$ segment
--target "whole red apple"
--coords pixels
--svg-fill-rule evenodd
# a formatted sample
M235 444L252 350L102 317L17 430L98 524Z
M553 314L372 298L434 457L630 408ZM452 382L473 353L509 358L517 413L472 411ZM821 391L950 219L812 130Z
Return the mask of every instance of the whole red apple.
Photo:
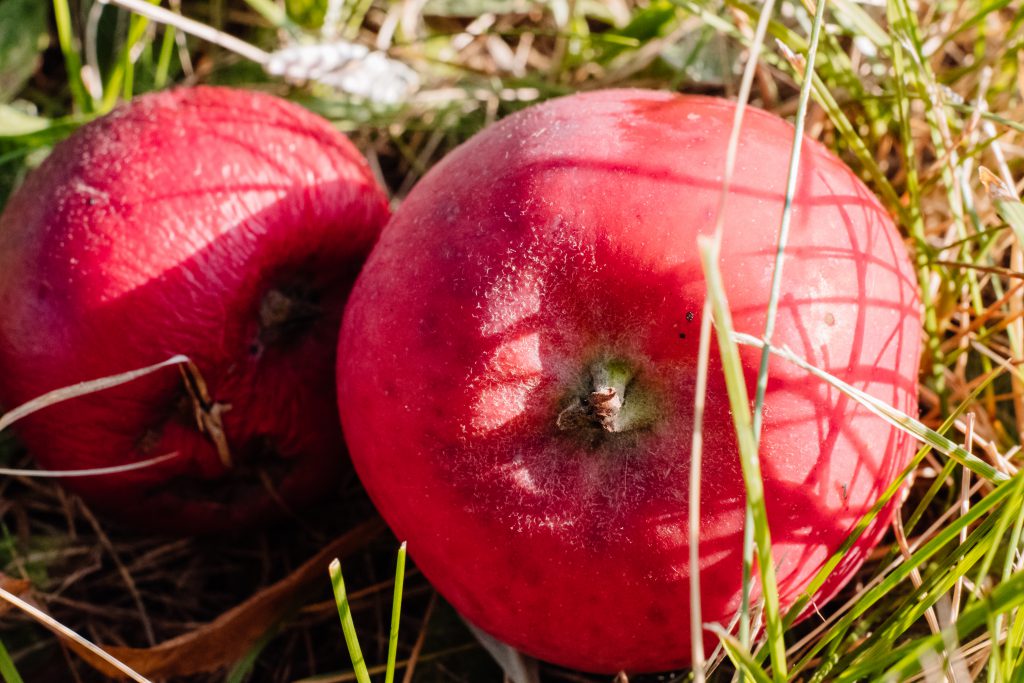
M687 494L697 349L705 285L697 252L697 236L713 232L734 105L724 100L636 90L609 90L571 96L524 110L485 130L448 156L419 183L385 229L350 297L343 324L338 381L342 423L356 469L378 507L431 582L467 618L495 636L540 659L595 672L669 670L690 662ZM920 305L913 271L892 221L869 190L827 149L809 140L803 150L775 340L852 384L905 411L915 410ZM911 446L907 438L824 383L785 361L771 361L761 456L781 599L790 605L906 463ZM753 109L746 117L727 207L722 263L737 330L759 334L763 329L793 128L773 115ZM704 621L729 623L740 603L744 491L724 381L713 357L705 417L700 548ZM867 532L818 597L823 601L845 582L886 528L891 510ZM760 351L742 351L752 388Z
M203 87L143 96L83 128L61 143L13 196L0 219L0 398L9 408L52 389L145 366L182 353L192 358L208 391L205 398L173 367L123 386L49 407L19 423L21 437L44 468L63 470L109 467L177 452L175 457L151 468L114 475L69 479L65 483L95 505L139 526L183 533L221 531L264 520L319 496L338 482L344 457L333 380L338 324L351 285L388 215L387 202L359 151L326 121L282 99L243 90Z

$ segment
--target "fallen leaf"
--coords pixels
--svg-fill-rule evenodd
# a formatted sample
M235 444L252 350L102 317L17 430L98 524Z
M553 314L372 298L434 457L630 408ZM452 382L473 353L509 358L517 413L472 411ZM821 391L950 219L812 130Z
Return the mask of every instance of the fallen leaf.
M19 596L28 591L31 585L28 580L15 578L0 572L0 589L2 589ZM9 603L0 601L0 616L3 616L5 613L13 608Z
M103 647L108 653L144 676L160 679L217 671L241 659L267 631L294 609L308 589L325 580L326 568L334 557L346 557L363 548L386 528L378 517L362 524L331 542L310 559L286 577L221 615L213 621L187 633L148 648ZM109 676L117 676L118 672L109 664L73 641L65 640L66 644L98 671Z

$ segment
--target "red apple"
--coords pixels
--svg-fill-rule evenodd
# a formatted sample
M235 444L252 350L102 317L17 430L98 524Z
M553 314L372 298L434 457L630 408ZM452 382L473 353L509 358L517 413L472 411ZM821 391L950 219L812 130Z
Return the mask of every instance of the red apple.
M527 653L565 666L597 672L669 670L690 663L687 495L698 334L705 291L696 238L713 230L734 106L729 101L638 90L609 90L567 97L522 111L485 130L447 157L420 182L385 229L349 299L339 349L338 386L343 427L357 471L387 521L438 590L474 624ZM828 150L808 139L803 150L775 340L833 374L905 411L915 411L920 305L913 270L890 218L867 188ZM779 359L771 361L761 456L781 601L790 605L908 461L910 439L804 371ZM759 335L763 328L793 129L776 116L757 110L747 113L727 209L722 263L737 330ZM700 546L701 596L704 621L729 623L740 603L744 490L723 378L713 357L705 419ZM865 534L819 595L823 601L848 579L886 529L891 509ZM760 351L748 348L742 352L752 388Z
M179 369L170 368L132 383L48 408L19 424L22 438L44 468L63 470L114 466L176 452L178 456L152 468L115 475L70 479L65 483L93 504L139 526L184 533L222 531L263 520L319 496L338 481L345 454L336 412L333 375L338 327L346 295L388 215L386 198L357 149L327 122L279 98L242 90L203 87L143 96L88 125L60 144L12 197L0 220L0 400L9 408L52 389L145 366L182 353L192 358L208 388L210 403L204 407L190 397ZM223 429L223 441L213 430L200 431L197 415Z

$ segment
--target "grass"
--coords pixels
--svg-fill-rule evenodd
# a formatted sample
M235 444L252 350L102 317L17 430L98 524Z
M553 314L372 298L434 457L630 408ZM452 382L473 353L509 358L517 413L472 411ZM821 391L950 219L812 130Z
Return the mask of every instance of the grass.
M782 1L764 25L768 39L751 68L750 102L786 116L833 149L870 185L896 219L913 256L925 311L920 415L901 415L837 382L834 386L921 441L897 526L847 587L816 616L797 623L795 618L882 504L862 522L796 605L750 605L741 623L755 623L744 639L720 631L722 646L698 673L680 672L675 679L727 680L739 670L748 680L1017 680L1024 672L1024 559L1024 475L1018 473L1024 413L1024 296L1018 279L1024 270L1024 208L1017 199L1024 167L1024 4L1003 0L858 3L852 0ZM316 83L286 84L230 51L109 7L94 16L90 0L54 0L29 69L3 61L19 35L34 35L30 25L0 22L0 133L0 203L58 140L127 97L174 84L207 82L258 88L288 96L329 118L358 144L398 199L444 154L491 121L535 102L581 88L633 85L737 97L763 5L739 0L616 0L608 3L512 0L430 0L417 15L412 1L351 0L328 7L326 0L186 0L165 5L264 51L319 38L325 14L339 17L335 33L383 48L415 68L423 82L420 92L403 105L367 105ZM224 542L144 538L95 520L53 482L11 473L0 477L0 576L31 579L33 599L62 624L97 642L145 647L147 631L159 641L188 633L288 573L352 520L373 514L354 480L343 497L314 509L297 528L268 529ZM411 568L406 582L395 579L392 539L376 539L344 562L349 585L342 622L358 623L366 662L358 676L420 680L498 680L500 670L446 605L434 606L430 585ZM338 609L325 580L273 623L231 680L357 680L333 618ZM17 612L0 613L0 678L89 680L91 669L34 622ZM757 444L765 374L748 388L733 367L733 399L748 491L758 501ZM707 262L721 358L731 358L735 343L760 344L759 339L730 334L723 283L716 285L714 250ZM765 515L754 504L750 538L761 568L772 569ZM21 471L32 466L13 438L0 441L0 467ZM542 665L542 680L608 681ZM800 364L783 349L762 345L763 353ZM770 571L751 572L771 598ZM785 273L785 222L775 272ZM23 3L39 0L0 0L0 13ZM768 627L766 638L753 619L762 610ZM216 672L192 676L197 681L224 679ZM895 481L886 496L904 493Z

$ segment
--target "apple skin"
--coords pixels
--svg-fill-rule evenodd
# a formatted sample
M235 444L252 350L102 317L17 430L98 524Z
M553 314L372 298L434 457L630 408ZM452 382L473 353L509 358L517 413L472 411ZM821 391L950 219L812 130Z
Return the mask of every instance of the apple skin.
M8 408L60 387L153 364L176 354L187 354L199 368L213 401L228 409L220 415L231 458L228 468L208 435L200 433L180 371L173 367L123 386L52 406L18 423L19 434L43 468L62 470L115 466L175 452L179 456L146 470L65 480L66 485L102 511L138 527L181 534L222 532L266 521L324 494L339 482L345 461L333 380L338 327L346 295L389 214L385 196L356 148L326 121L284 100L255 92L216 87L199 87L145 95L82 128L58 146L12 197L0 220L0 397Z
M355 285L345 313L339 350L338 387L343 428L357 472L382 514L430 581L470 622L532 656L568 667L600 673L670 671L690 664L687 493L699 327L705 289L696 238L713 232L734 105L724 100L637 90L607 90L561 98L514 114L472 138L427 173L396 212ZM774 341L903 411L915 412L920 332L919 291L904 246L887 213L864 185L822 145L805 140ZM909 439L803 370L773 358L770 368L761 457L781 602L789 606L905 465L913 449ZM759 335L763 329L793 128L774 115L751 109L746 115L727 210L721 263L736 329ZM703 621L728 624L739 608L744 491L721 365L713 353L705 417L700 539ZM622 432L563 425L587 395L599 368L625 364L633 375L622 405L640 405L648 416ZM818 595L818 605L844 584L888 527L891 505L865 534ZM746 347L741 353L752 391L760 352Z

